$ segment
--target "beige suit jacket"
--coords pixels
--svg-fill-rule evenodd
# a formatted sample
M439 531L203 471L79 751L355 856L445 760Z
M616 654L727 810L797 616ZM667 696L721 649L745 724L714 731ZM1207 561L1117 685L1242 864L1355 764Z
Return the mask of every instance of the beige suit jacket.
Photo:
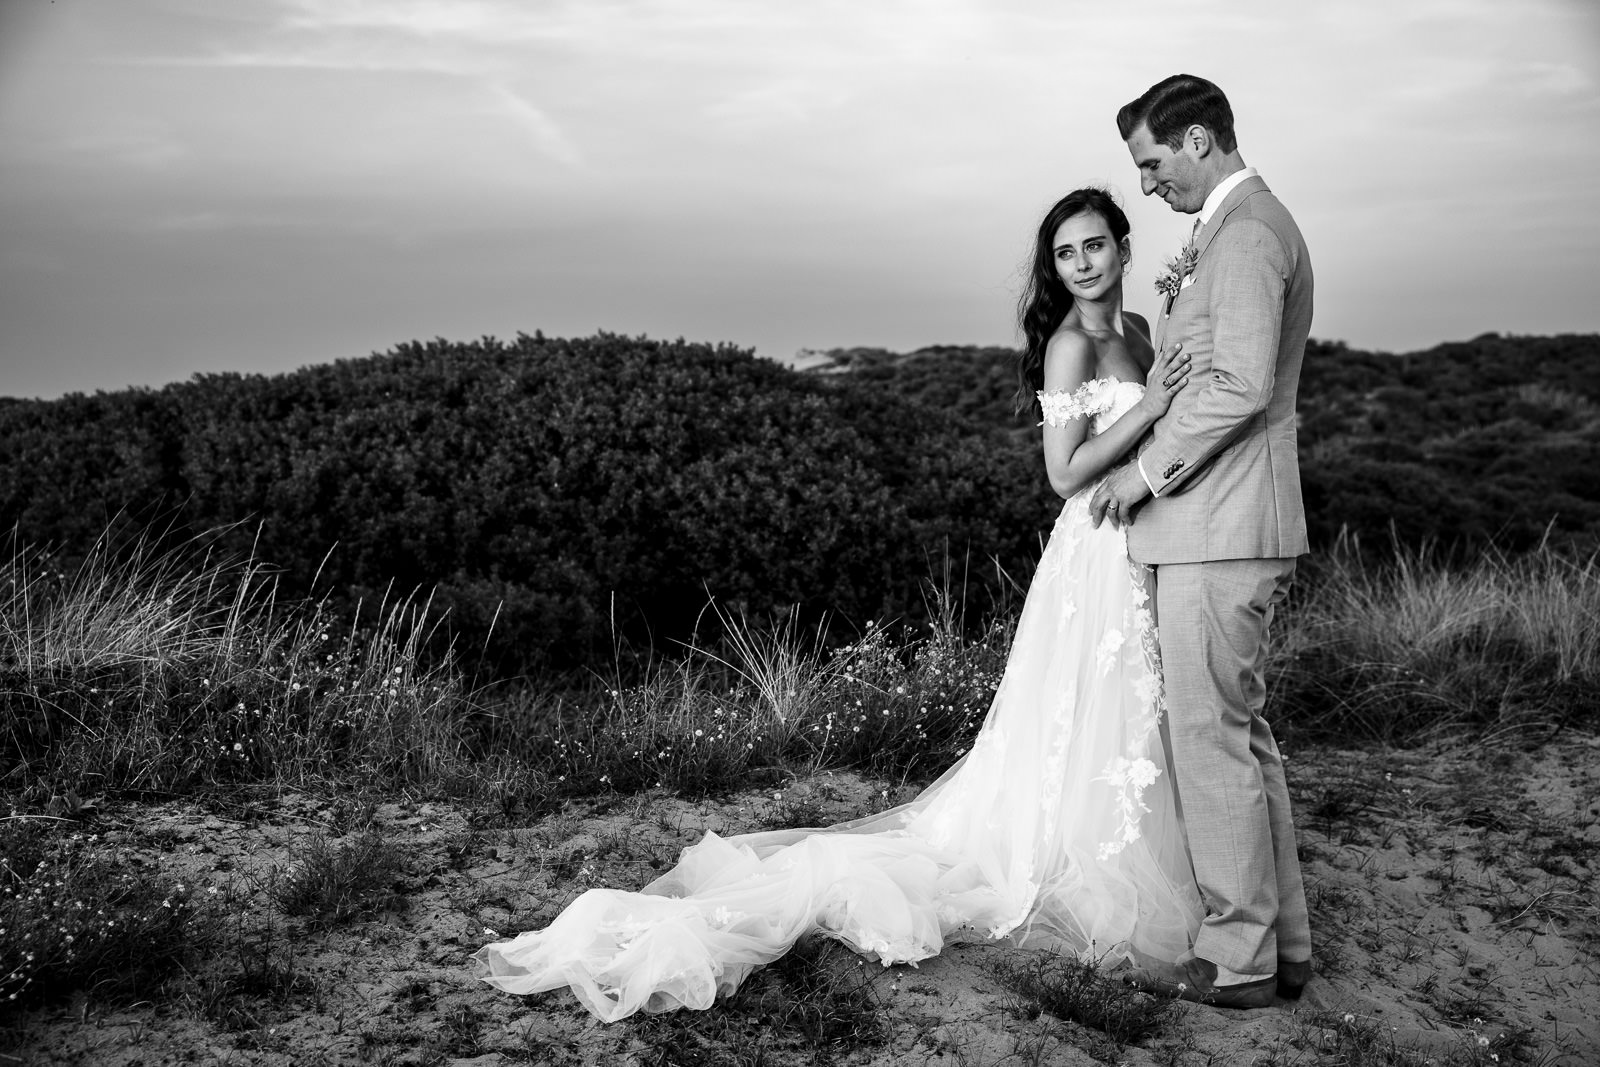
M1167 414L1155 424L1140 453L1142 469L1158 495L1141 506L1127 532L1130 555L1140 563L1161 564L1231 559L1295 557L1308 551L1296 442L1296 395L1313 309L1313 273L1308 253L1295 221L1260 177L1251 177L1231 191L1195 239L1199 254L1191 282L1165 303L1154 336L1158 349L1181 341L1191 361L1191 383L1176 396Z

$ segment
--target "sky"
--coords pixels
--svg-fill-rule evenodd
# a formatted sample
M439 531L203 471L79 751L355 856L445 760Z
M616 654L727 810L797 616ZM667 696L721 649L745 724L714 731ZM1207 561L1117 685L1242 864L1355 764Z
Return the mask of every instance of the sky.
M736 344L786 362L805 349L1015 343L1014 304L1037 221L1055 199L1081 184L1105 185L1125 204L1134 228L1126 308L1155 312L1154 274L1187 237L1190 220L1145 197L1113 121L1118 107L1176 71L1211 77L1230 95L1242 153L1298 218L1318 279L1313 336L1395 353L1489 332L1600 332L1600 6L1589 0L1360 0L1302 5L1263 0L1108 3L1040 0L0 0L0 396L45 397L181 381L204 371L274 372L382 351L409 340L613 333Z

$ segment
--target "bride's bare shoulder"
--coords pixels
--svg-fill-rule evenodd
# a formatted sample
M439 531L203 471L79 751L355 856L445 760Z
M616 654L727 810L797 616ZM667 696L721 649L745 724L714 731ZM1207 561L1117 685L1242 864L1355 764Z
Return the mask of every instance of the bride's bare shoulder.
M1044 369L1047 387L1052 388L1072 387L1091 377L1097 362L1097 346L1093 336L1074 326L1063 325L1057 329L1048 342L1045 351Z
M1071 352L1086 348L1091 350L1095 344L1094 337L1079 326L1062 323L1056 330L1047 343L1046 350L1047 354L1058 351Z

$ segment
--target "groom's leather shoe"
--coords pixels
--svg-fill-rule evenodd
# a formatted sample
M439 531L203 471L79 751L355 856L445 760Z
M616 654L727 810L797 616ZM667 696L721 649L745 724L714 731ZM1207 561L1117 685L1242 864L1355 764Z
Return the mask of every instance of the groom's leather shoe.
M1291 961L1279 958L1277 962L1277 994L1286 999L1299 999L1312 974L1310 961Z
M1166 964L1133 968L1124 973L1124 981L1144 991L1213 1006L1240 1009L1268 1007L1274 1003L1279 979L1276 975L1244 983L1216 986L1216 966L1209 961L1197 957L1179 964Z

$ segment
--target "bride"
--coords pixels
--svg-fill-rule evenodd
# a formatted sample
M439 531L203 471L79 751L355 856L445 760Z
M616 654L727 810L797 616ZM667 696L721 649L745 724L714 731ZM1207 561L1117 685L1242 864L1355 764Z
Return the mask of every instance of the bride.
M644 1011L707 1007L810 932L831 936L888 966L934 957L951 938L1006 938L1119 961L1184 959L1203 915L1175 803L1159 725L1163 709L1159 658L1145 569L1127 558L1125 533L1110 523L1092 527L1087 504L1097 482L1130 450L1187 383L1187 356L1153 352L1146 321L1122 310L1122 278L1130 257L1128 220L1107 192L1080 188L1057 202L1041 222L1020 317L1027 342L1021 365L1021 396L1039 399L1045 460L1052 487L1065 499L1023 607L1004 675L972 749L910 804L832 827L720 837L712 832L682 853L679 865L638 892L591 888L545 928L484 947L474 957L480 978L501 990L522 995L567 986L604 1022Z

